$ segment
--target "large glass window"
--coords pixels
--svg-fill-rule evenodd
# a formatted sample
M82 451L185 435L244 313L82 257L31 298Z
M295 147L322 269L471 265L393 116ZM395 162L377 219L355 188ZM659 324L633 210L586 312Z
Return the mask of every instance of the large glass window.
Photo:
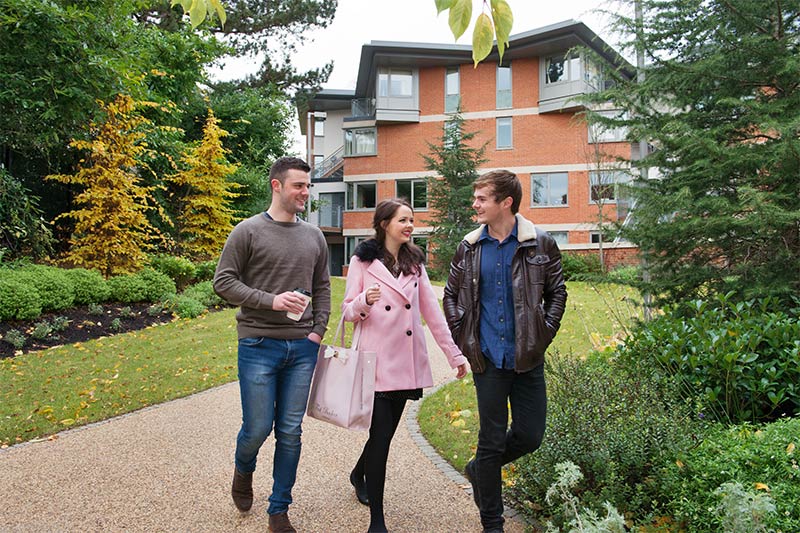
M315 118L314 123L314 136L315 136L319 137L324 136L324 128L325 120L320 118Z
M445 113L453 113L457 112L460 102L460 83L459 66L448 67L446 71L445 86Z
M549 231L550 236L555 240L558 245L564 245L568 244L568 231Z
M443 144L444 148L453 148L457 143L460 138L460 130L456 121L448 121L450 122L445 122L443 128L444 140Z
M604 170L600 171L592 171L589 173L590 181L590 193L591 201L596 202L616 202L620 200L624 200L622 192L622 186L630 181L630 176L627 172L619 170Z
M345 130L344 134L345 138L345 155L349 156L358 155L376 155L376 128L362 128L357 129Z
M342 227L343 218L342 214L344 210L345 193L341 192L334 192L330 193L319 193L319 225L326 227Z
M562 173L539 173L531 175L531 205L535 207L552 206L564 206L568 205L568 173L564 172Z
M407 199L414 209L427 209L427 185L426 180L421 179L419 180L396 180L396 197Z
M507 66L498 66L496 76L496 108L499 109L512 108L512 86L511 65Z
M372 182L351 182L347 184L346 192L347 192L346 204L348 210L361 209L368 209L376 207L376 183Z
M496 141L498 149L507 149L512 148L512 117L500 117L496 119Z
M575 54L547 57L545 61L545 83L549 84L572 81L576 81L581 79L581 60L579 55Z
M413 71L405 69L390 69L389 71L380 73L378 77L378 95L381 97L411 97L413 94Z
M627 128L623 126L619 127L607 126L597 123L588 125L588 143L616 142L620 142L625 140L627 136ZM611 118L625 118L628 116L624 112L611 110L599 111L598 114Z
M366 237L346 237L346 255L348 258L352 257L354 253L357 246L362 242L368 238Z

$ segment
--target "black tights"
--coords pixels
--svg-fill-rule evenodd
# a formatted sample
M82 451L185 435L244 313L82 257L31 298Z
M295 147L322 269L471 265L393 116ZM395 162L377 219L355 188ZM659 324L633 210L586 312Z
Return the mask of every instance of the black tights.
M383 502L386 468L391 441L401 418L407 399L397 399L375 398L371 426L369 432L369 438L359 459L353 471L356 477L366 477L366 483L370 506L370 532L381 532L386 531L384 516Z

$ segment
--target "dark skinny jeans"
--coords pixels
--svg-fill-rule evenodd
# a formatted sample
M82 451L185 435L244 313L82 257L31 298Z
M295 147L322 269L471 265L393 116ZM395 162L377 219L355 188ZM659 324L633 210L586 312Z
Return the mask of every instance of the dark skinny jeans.
M544 436L546 420L546 388L543 364L525 373L517 373L512 370L497 369L488 359L485 372L473 375L477 396L480 426L476 456L474 462L481 520L484 530L502 529L504 523L501 472L502 466L538 449ZM508 430L508 404L510 400L512 423Z

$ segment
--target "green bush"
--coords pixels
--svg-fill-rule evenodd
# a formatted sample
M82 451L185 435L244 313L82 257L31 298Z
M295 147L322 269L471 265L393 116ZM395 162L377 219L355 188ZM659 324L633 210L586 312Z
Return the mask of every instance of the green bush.
M625 345L619 348L620 360L627 367L649 368L680 385L686 399L695 404L700 413L724 422L765 421L773 419L782 414L800 414L800 322L797 311L789 313L779 310L775 300L769 298L735 303L726 294L709 301L695 300L681 308L668 309L665 314L636 328Z
M144 280L146 288L145 293L145 301L152 302L158 301L176 294L176 283L167 275L150 268L146 268L135 274L143 280Z
M155 302L174 295L176 291L175 284L169 276L150 268L146 268L135 274L115 276L108 280L108 284L111 290L111 300L124 303L147 302Z
M594 279L600 276L602 276L603 272L598 255L594 254L579 254L564 252L562 255L562 268L565 280L573 280L578 281L590 278Z
M16 329L9 329L5 334L3 338L5 341L12 345L15 349L19 350L23 348L25 344L27 339L23 333Z
M185 289L181 295L192 298L200 302L208 308L223 305L225 302L214 291L212 281L205 281L190 286Z
M106 281L100 273L94 270L89 270L82 268L64 269L65 276L72 282L74 298L74 303L78 305L83 305L107 301L111 295L111 290Z
M665 511L680 522L681 530L702 533L723 531L721 517L714 511L719 498L714 495L714 490L728 482L738 482L747 490L770 494L777 511L764 518L766 525L774 531L793 532L800 531L800 470L800 418L791 418L762 425L714 426L708 431L698 446L689 448L677 460L666 464L655 476L653 484L657 490L657 498L664 503Z
M214 276L217 265L217 260L210 260L195 264L195 274L194 281L199 282L203 281L212 280Z
M607 280L614 283L634 286L641 281L641 268L637 266L623 266L611 270L607 275Z
M630 374L603 355L597 354L584 360L574 356L554 353L547 360L548 405L546 433L540 450L515 462L517 475L510 493L520 504L521 508L537 512L530 504L540 505L544 502L548 489L558 478L555 465L568 461L575 463L585 476L577 490L583 505L595 512L602 513L605 501L637 518L647 519L655 511L651 478L655 467L672 459L679 450L691 445L693 425L672 392L644 375ZM566 517L557 510L553 521L563 525Z
M14 271L12 275L37 290L40 297L42 311L60 310L71 307L74 301L74 288L72 282L63 269L42 265L30 265Z
M115 276L108 279L108 285L111 291L111 300L125 303L129 303L145 301L147 298L148 287L146 281L140 276L133 274Z
M194 264L190 261L182 257L165 255L158 255L150 258L149 262L151 267L157 271L167 275L172 279L179 290L184 288L196 275L196 269Z
M42 305L39 293L34 287L12 275L12 271L4 269L0 271L0 320L15 320L34 319L41 315L42 311Z
M205 313L207 309L205 305L193 298L180 294L169 299L165 302L165 306L169 309L176 315L181 318L195 318Z

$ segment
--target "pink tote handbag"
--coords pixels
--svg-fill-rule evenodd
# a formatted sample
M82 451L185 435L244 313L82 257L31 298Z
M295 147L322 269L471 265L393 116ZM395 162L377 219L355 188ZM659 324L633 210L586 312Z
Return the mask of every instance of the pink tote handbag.
M356 349L360 332L360 324L356 325L351 349L336 344L344 344L345 323L342 318L330 345L321 344L316 367L313 377L307 411L308 416L351 430L366 430L370 429L374 400L376 365L376 354L372 352L363 352Z

